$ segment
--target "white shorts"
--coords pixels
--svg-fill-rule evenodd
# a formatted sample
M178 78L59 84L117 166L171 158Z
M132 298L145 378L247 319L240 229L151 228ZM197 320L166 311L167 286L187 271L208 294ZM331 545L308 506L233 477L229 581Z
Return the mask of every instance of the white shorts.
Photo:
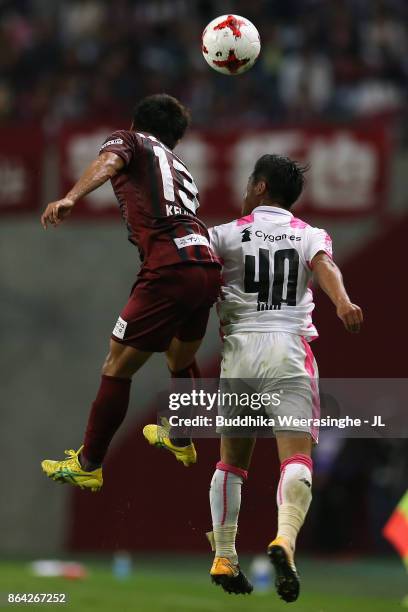
M309 420L320 419L320 407L318 385L318 368L309 343L301 336L283 332L249 332L247 333L238 333L225 337L222 354L220 390L224 392L246 393L267 394L275 399L279 395L279 403L272 401L264 406L265 414L275 420L273 431L294 431L310 433L314 441L318 441L318 427ZM220 413L230 417L254 412L236 404L227 409L223 407ZM218 430L222 433L231 433L226 426ZM300 424L296 419L303 420ZM303 423L306 418L307 424Z

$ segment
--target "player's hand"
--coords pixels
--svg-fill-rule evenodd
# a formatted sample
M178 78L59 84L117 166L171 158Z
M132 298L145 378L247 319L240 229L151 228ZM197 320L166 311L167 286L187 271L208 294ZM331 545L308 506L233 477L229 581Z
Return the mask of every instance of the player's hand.
M68 198L64 198L62 199L48 204L41 217L41 223L44 229L47 229L47 224L49 223L55 227L67 218L71 213L75 203L74 201Z
M337 313L338 317L342 320L345 327L349 332L353 333L357 333L360 331L363 320L363 315L362 311L360 307L354 304L349 301L340 303L337 307Z

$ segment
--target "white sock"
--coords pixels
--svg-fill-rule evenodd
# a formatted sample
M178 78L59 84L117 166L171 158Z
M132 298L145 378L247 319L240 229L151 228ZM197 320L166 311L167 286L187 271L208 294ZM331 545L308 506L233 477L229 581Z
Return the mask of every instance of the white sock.
M215 555L219 557L227 557L234 563L238 563L238 558L235 546L236 537L241 500L241 488L246 476L246 472L238 468L219 462L212 478L210 489L210 500L214 537L216 548Z
M312 462L311 458L304 455L298 454L283 462L281 468L281 475L278 487L277 495L278 515L278 537L283 536L288 540L293 551L295 548L297 536L303 524L312 499Z

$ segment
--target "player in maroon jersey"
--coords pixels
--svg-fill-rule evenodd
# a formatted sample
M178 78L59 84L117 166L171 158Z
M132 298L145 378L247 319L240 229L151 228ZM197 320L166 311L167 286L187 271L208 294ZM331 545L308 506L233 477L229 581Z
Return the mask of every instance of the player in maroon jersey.
M101 384L90 413L83 445L78 451L66 451L68 458L62 461L43 460L42 469L52 479L99 491L103 483L101 466L112 438L126 415L132 377L154 352L165 352L169 368L173 377L194 379L198 374L195 356L205 332L210 309L218 296L220 284L220 264L210 247L207 229L196 215L199 204L197 187L185 165L172 151L183 135L189 123L189 113L175 98L162 94L145 98L136 106L130 130L119 130L110 135L101 147L98 158L93 161L66 197L47 206L41 218L44 229L50 224L56 227L69 216L78 201L110 179L129 233L129 240L138 247L142 262L142 266L128 301L119 317L112 334L109 353L103 367ZM156 438L149 442L168 449L187 466L196 461L196 452L190 439L172 439L169 432L160 427L154 429Z

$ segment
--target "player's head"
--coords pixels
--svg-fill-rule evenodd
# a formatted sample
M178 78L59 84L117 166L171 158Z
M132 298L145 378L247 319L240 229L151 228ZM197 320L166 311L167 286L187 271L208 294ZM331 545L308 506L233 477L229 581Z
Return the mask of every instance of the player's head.
M134 110L132 120L132 129L150 133L170 148L173 149L184 134L190 123L190 112L175 98L166 94L157 94L143 98L137 105Z
M296 162L286 157L274 154L265 154L257 160L253 171L249 178L243 206L243 214L248 214L260 204L273 205L289 210L299 197L302 191L304 184L304 175L307 169Z

